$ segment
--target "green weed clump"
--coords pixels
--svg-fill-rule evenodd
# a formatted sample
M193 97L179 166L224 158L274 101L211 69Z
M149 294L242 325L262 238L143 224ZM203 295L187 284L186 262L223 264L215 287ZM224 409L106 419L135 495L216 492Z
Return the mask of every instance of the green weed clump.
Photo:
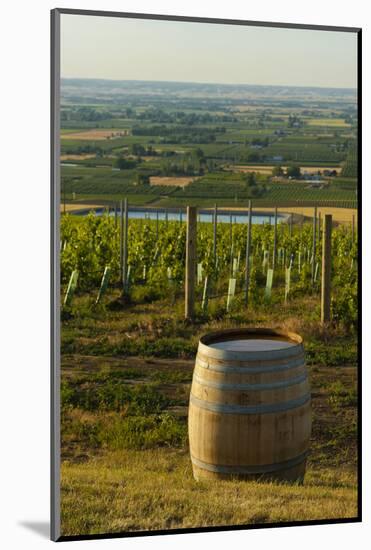
M61 391L62 407L66 407L70 406L84 410L93 411L114 411L119 412L124 410L126 414L139 415L143 415L155 413L159 413L171 404L171 400L167 398L161 393L156 390L156 386L148 384L129 385L119 379L117 380L109 380L102 384L86 381L79 383L70 384L66 381L63 382Z
M130 416L123 413L112 412L108 413L101 412L97 413L92 413L79 409L70 409L62 413L62 425L63 441L65 445L78 442L80 448L99 449L113 450L128 449L146 449L158 447L185 447L187 436L187 430L186 423L183 418L179 418L168 412L164 412L157 414L149 414L145 416L135 415Z
M338 410L344 407L357 407L357 392L355 387L348 388L340 381L336 381L328 386L329 398L329 402L333 409Z
M144 337L132 339L124 338L117 342L111 343L106 336L89 342L79 342L77 339L67 338L63 340L62 350L64 354L80 353L86 355L117 356L127 356L160 357L169 358L176 357L194 357L197 350L197 343L192 341L188 341L184 338L170 337L150 339Z
M358 356L356 342L354 342L349 346L344 346L344 342L335 342L330 345L314 339L313 341L305 342L306 363L310 365L322 364L328 366L340 366L346 364L356 364Z
M99 421L97 425L97 441L101 446L112 450L127 449L145 449L164 446L173 447L184 446L187 436L187 431L186 424L168 413L163 413L158 415L138 416L130 416L123 418L117 415L113 417L106 417Z

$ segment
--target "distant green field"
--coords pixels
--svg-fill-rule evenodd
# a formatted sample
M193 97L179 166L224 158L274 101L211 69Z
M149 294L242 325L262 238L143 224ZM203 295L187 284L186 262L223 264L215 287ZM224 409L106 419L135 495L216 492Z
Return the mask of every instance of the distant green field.
M168 97L143 94L127 100L100 103L98 99L82 105L67 104L63 106L62 135L72 134L61 140L61 154L94 154L94 158L66 161L77 166L62 166L62 192L67 196L103 200L115 200L127 195L134 204L184 205L189 204L209 205L219 201L225 205L243 204L251 199L260 204L290 203L300 201L308 204L313 202L351 204L356 200L356 186L357 168L355 132L356 116L351 107L353 100L334 97L295 101L290 99L256 95L251 103L238 99L198 97L178 97L170 102ZM319 188L304 181L271 182L268 173L257 176L257 188L248 187L246 174L223 171L223 166L234 164L268 166L293 164L302 167L336 168L339 176ZM198 180L181 189L174 186L154 187L142 180L138 185L138 174L150 176L197 176ZM72 139L79 130L123 128L140 135L121 136L116 139ZM135 144L157 152L156 156L144 152L142 159L136 157L136 168L118 171L112 169L118 157L130 155ZM201 156L203 160L202 170L195 160Z
M341 175L349 178L350 177L357 177L358 169L358 165L357 152L355 147L350 150L346 159L342 170Z
M317 126L346 127L350 127L350 124L345 122L343 119L331 118L312 118L314 119L309 119L308 118L307 123L312 126Z
M251 190L246 184L246 177L243 173L221 172L208 174L183 188L156 186L136 183L136 170L129 170L113 171L110 167L62 166L62 195L64 191L69 197L74 192L78 198L97 197L110 199L114 197L131 196L137 205L160 201L161 205L165 201L166 205L193 204L204 204L205 199L208 204L220 200L226 204L231 205L243 201L247 202L251 197L256 202L262 201L271 203L299 201L356 201L356 178L343 178L333 179L330 184L322 188L314 187L310 181L292 181L285 183L270 183L265 176L259 176L258 181L265 182L266 190L262 195L251 195Z
M121 194L86 194L83 193L75 195L75 201L86 201L86 204L103 204L119 202L121 200L125 197L131 205L140 206L149 205L156 202L157 203L159 199L158 196L147 195L133 194L127 194L129 193ZM66 203L73 202L73 197L71 193L66 193ZM62 197L61 203L63 206L63 195Z

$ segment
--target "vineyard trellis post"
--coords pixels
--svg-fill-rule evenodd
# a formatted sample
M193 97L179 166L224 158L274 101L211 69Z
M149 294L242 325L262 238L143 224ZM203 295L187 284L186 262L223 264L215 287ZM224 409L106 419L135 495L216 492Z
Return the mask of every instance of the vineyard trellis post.
M127 289L127 270L128 248L128 201L125 197L124 204L123 229L123 239L122 262L122 279L123 293L125 293Z
M195 290L195 282L196 268L197 252L196 248L197 240L197 208L193 206L187 206L187 223L186 246L186 262L185 285L185 318L191 320L194 318Z
M214 207L213 226L213 252L214 264L216 263L216 259L217 241L217 206L216 203Z
M227 300L226 311L229 312L235 295L236 287L236 278L230 278L229 281L228 289Z
M321 211L319 211L318 214L318 241L320 247L321 239Z
M121 198L120 203L120 247L119 251L120 257L120 281L122 278L123 258L123 201Z
M317 227L317 206L314 207L313 226L313 239L312 260L312 270L311 274L312 286L314 283L315 267L316 247Z
M273 269L275 269L277 253L277 207L275 207L274 222L274 235L273 252L273 256L272 265Z
M63 188L63 214L66 214L66 182L63 178L62 180Z
M100 301L106 291L108 285L110 273L110 267L106 266L104 270L104 271L97 297L95 303L96 306Z
M201 308L202 306L202 312L205 313L207 312L208 302L208 275L205 276L203 294L202 299L202 303Z
M325 215L324 218L323 237L322 260L322 269L321 292L321 323L323 324L330 321L331 315L331 245L332 223L332 215Z
M271 296L273 281L274 270L271 268L270 267L267 271L266 285L265 292L264 296L266 300L270 300Z
M77 287L77 285L79 274L78 270L73 270L71 275L69 281L68 285L63 304L65 306L69 306L71 303L74 294Z
M353 213L352 218L352 244L354 243L355 233L355 217Z
M251 233L252 211L252 203L250 199L249 201L248 223L247 232L246 250L245 269L245 306L248 307L248 298L250 278L250 265Z
M291 277L291 265L287 268L285 268L285 304L287 303L289 294L290 293Z

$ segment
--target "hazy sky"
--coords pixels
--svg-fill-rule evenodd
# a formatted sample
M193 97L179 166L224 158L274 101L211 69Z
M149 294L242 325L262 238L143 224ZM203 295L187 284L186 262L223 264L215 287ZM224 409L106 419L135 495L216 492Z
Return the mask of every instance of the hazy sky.
M319 86L324 87L356 87L357 69L357 42L356 33L269 28L228 25L71 15L63 14L61 18L61 77L98 78L125 80L153 80L275 85Z

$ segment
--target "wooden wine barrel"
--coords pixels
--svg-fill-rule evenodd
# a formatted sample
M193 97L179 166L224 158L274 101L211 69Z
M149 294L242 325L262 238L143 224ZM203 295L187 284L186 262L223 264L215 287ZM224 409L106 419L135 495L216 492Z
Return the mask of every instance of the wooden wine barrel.
M235 329L207 334L200 339L194 372L189 407L189 432L190 452L195 479L214 478L274 479L303 482L311 430L311 403L309 383L301 337L297 334L259 328L255 329Z

